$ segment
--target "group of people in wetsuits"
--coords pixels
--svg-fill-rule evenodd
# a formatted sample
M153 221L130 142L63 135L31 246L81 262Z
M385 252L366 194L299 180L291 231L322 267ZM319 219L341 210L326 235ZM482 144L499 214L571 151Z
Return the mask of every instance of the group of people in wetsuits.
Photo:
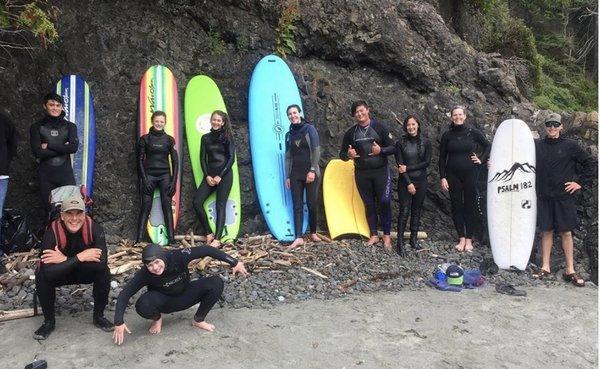
M186 265L191 261L208 255L231 265L233 274L248 275L243 264L215 247L206 246L168 251L153 243L145 247L142 256L143 266L125 286L118 297L114 323L104 317L110 286L107 249L103 228L86 214L86 206L81 196L75 195L62 201L60 216L51 222L43 235L41 261L36 271L36 289L44 315L44 324L33 334L36 339L46 339L55 328L55 288L66 284L93 283L93 324L105 331L113 331L114 342L120 345L129 329L124 322L124 312L131 297L143 287L148 287L135 304L138 315L153 321L149 331L154 334L161 332L163 314L186 309L200 303L192 322L195 327L211 331L215 328L204 318L222 294L223 282L219 277L207 277L192 281ZM428 187L427 170L432 157L431 141L422 134L421 121L412 114L403 121L404 136L396 141L385 125L371 117L369 107L364 100L352 104L350 112L356 123L344 135L339 155L342 160L354 160L356 185L365 204L371 236L367 244L379 243L377 232L378 220L382 227L384 248L391 250L391 174L387 157L394 155L396 160L400 206L396 250L400 256L406 255L402 234L410 216L410 245L418 250L417 236L421 211ZM574 193L582 187L576 180L576 165L583 165L582 177L587 180L595 175L594 160L574 141L560 137L562 126L560 115L552 114L545 122L547 138L536 141L538 173L537 186L539 200L538 225L542 233L542 274L549 275L553 231L559 231L567 258L564 279L578 286L586 282L574 271L572 230L577 226ZM481 131L465 125L465 107L452 108L450 129L441 137L439 168L441 188L450 192L453 220L459 241L455 248L459 251L473 250L472 237L476 215L475 191L478 167L487 161L490 145ZM200 161L205 176L194 197L194 206L211 246L219 246L218 241L222 234L225 214L224 207L232 182L231 168L235 152L229 117L223 111L214 111L211 117L211 131L202 137ZM311 240L319 241L316 232L320 150L319 136L314 126L306 121L299 106L292 105L286 108L291 127L286 137L286 184L292 192L296 238L291 247L302 244L302 209L305 196L309 210ZM33 154L39 159L38 176L42 200L48 211L50 190L59 186L75 184L70 155L77 151L79 142L74 124L64 119L63 102L60 95L50 93L43 98L44 118L30 127L30 141ZM165 200L174 194L178 156L173 139L163 131L168 118L162 111L152 114L152 129L138 141L139 178L143 194L137 236L138 241L142 239L153 191L158 188ZM217 225L215 234L210 233L202 205L207 196L217 191ZM9 161L14 155L15 139L10 137L10 124L3 118L1 139L8 150L0 152L0 160ZM173 238L172 220L167 219L169 238ZM164 200L163 211L167 218L172 212ZM1 162L0 168L7 172L7 163Z

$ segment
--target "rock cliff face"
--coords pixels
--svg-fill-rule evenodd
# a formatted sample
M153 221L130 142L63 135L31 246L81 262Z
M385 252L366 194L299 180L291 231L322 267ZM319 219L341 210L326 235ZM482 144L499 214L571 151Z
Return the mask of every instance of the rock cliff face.
M36 166L28 145L28 127L41 116L41 98L63 74L76 73L86 77L95 97L98 130L95 199L97 205L95 215L114 236L133 237L139 203L134 154L137 100L140 77L149 66L159 63L168 66L176 75L181 99L187 82L196 74L208 74L219 84L233 121L241 174L244 223L242 233L266 231L254 190L247 133L247 92L252 69L259 59L273 51L277 36L275 30L282 9L275 0L188 1L180 0L149 2L140 0L115 2L94 0L84 2L56 1L61 14L58 24L61 40L47 50L13 53L12 58L0 60L3 107L14 120L21 135L19 158L15 161L7 205L26 210L35 210L41 219L41 209L35 191L26 184L32 180ZM545 112L537 113L527 99L527 68L519 68L519 63L476 51L446 26L435 1L385 0L378 1L302 0L294 38L299 51L287 60L295 75L304 100L306 117L316 125L323 142L322 167L338 154L341 135L353 123L348 111L352 100L365 99L371 104L373 116L389 125L396 136L402 134L393 114L401 119L409 113L420 115L424 133L434 141L434 158L430 171L431 189L426 200L425 227L433 238L454 239L450 220L448 196L439 189L437 170L438 141L449 121L448 110L454 103L468 106L468 122L483 130L490 139L497 124L507 117L519 117L536 129ZM184 164L183 203L180 232L196 225L191 205L194 189L188 155L185 146L181 154ZM597 117L568 118L569 131L578 133L594 146L597 142ZM588 197L596 203L595 192ZM325 229L324 214L321 228Z

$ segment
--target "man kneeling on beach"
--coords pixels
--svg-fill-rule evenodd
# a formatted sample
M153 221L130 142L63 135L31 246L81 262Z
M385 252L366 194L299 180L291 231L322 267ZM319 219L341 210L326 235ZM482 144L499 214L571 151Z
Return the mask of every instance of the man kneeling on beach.
M157 334L161 332L162 324L162 314L185 310L198 303L199 305L192 322L193 326L212 332L216 328L204 320L208 313L221 296L224 284L219 276L206 277L191 281L188 268L188 264L193 260L208 256L228 263L232 268L232 274L240 273L246 277L248 274L243 264L222 251L212 247L206 246L167 251L157 244L150 244L144 248L142 255L143 266L126 285L118 297L115 312L115 326L113 337L115 343L121 345L124 341L124 332L131 333L123 320L125 310L130 298L141 289L147 285L147 291L140 296L135 305L137 313L144 318L153 320L149 330L151 334Z
M93 322L95 326L105 331L112 331L114 326L111 322L104 317L104 311L107 304L110 286L110 274L107 264L107 251L104 231L100 225L94 222L86 215L84 202L80 195L74 195L62 201L60 218L53 221L43 237L41 262L36 272L36 290L44 316L44 323L33 335L34 339L42 340L47 338L55 328L55 287L74 284L88 284L93 283L93 296L94 300L93 317Z

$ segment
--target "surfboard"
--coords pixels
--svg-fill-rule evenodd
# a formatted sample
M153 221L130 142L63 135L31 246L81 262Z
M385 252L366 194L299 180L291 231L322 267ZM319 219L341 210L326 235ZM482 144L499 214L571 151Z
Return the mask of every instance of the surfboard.
M286 114L286 108L290 105L295 104L302 106L300 95L293 74L285 62L280 58L274 55L268 55L260 60L253 72L250 83L249 92L249 134L253 171L256 191L263 215L268 226L274 237L281 241L290 241L295 240L293 214L293 205L290 190L285 187L285 136L290 124ZM303 233L307 229L308 212L305 205L304 212Z
M149 68L142 77L140 85L138 126L138 136L146 134L151 126L151 116L154 111L165 111L167 118L164 131L175 139L175 148L179 154L178 169L178 176L176 186L176 191L172 199L172 207L174 224L176 228L179 215L181 174L182 170L182 151L183 133L180 123L180 111L176 81L171 71L166 66L156 65ZM152 208L149 218L147 228L152 242L162 245L168 244L166 227L160 202L160 191L154 190Z
M324 173L323 186L323 194L324 204L328 228L331 238L336 239L346 236L355 236L359 235L369 239L370 235L370 230L367 222L365 208L357 188L354 176L354 162L351 160L345 161L338 159L333 159L328 164Z
M65 119L73 123L77 126L77 133L79 140L79 147L76 153L71 155L72 162L75 181L77 185L85 185L89 196L92 197L93 193L93 181L95 161L96 136L95 113L92 94L87 83L81 76L75 75L64 75L56 85L56 93L63 97L64 103Z
M523 121L516 119L510 119L501 123L494 136L490 157L490 166L488 170L487 199L487 215L489 235L494 260L499 268L508 269L513 266L521 270L526 268L533 245L535 234L537 204L535 188L536 184L536 168L535 145L530 129Z
M227 112L222 96L216 83L209 76L202 75L191 78L186 87L184 105L185 125L187 142L196 188L200 185L204 177L199 158L202 136L211 130L210 118L213 111L218 110ZM239 176L237 159L236 157L232 166L233 182L227 202L226 209L225 226L221 242L232 242L238 235L241 219L241 206ZM212 193L204 203L204 209L207 215L212 232L216 232L216 192Z

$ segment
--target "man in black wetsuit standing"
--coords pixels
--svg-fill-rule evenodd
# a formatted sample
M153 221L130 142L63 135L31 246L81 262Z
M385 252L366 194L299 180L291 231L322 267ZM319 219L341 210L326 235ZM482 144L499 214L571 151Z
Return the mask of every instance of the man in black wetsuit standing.
M35 273L36 290L44 316L44 323L33 335L34 339L42 340L47 338L55 328L55 287L73 284L88 284L93 283L93 296L94 300L93 317L93 324L104 331L112 331L114 325L104 317L104 310L107 304L110 286L110 275L107 263L107 251L104 231L102 227L86 215L84 202L80 195L74 195L62 201L60 218L53 221L43 237L41 248L42 252L41 261Z
M370 109L366 102L361 100L353 103L351 107L351 114L357 123L345 132L339 156L342 160L346 161L350 159L354 160L355 168L355 178L358 189L365 206L368 224L372 235L366 245L372 245L379 242L377 227L378 214L377 209L379 204L379 213L384 235L383 238L385 250L391 251L392 247L390 235L392 215L391 210L391 178L387 156L395 153L395 143L391 134L385 125L370 117Z
M131 333L124 321L124 313L130 298L142 288L147 286L147 291L140 296L135 305L137 313L144 318L154 320L149 330L151 334L157 334L161 332L162 326L162 314L185 310L198 303L199 305L192 322L192 326L212 332L216 328L204 320L206 316L221 296L224 286L222 279L218 276L205 277L190 281L188 266L190 261L208 256L226 262L232 267L232 275L239 273L245 276L249 276L243 264L222 251L210 246L204 246L167 251L157 244L150 244L144 248L142 255L143 266L124 287L118 297L115 312L115 329L113 335L114 342L120 346L124 341L124 332Z
M585 280L574 270L572 230L578 227L576 199L575 195L581 187L576 174L576 164L581 165L582 169L580 175L581 179L588 180L596 175L597 167L592 157L574 140L560 137L563 127L560 114L552 113L545 121L546 138L536 141L536 190L538 202L537 207L537 225L541 232L542 257L541 278L550 275L550 259L553 242L553 232L556 231L560 233L566 264L563 279L579 287L585 286Z
M30 127L30 144L33 155L39 160L38 173L39 189L41 198L47 213L51 211L50 194L53 189L67 185L75 185L75 182L70 155L77 152L79 144L76 125L64 119L63 100L61 96L55 93L49 93L44 97L43 106L46 113L45 117Z

